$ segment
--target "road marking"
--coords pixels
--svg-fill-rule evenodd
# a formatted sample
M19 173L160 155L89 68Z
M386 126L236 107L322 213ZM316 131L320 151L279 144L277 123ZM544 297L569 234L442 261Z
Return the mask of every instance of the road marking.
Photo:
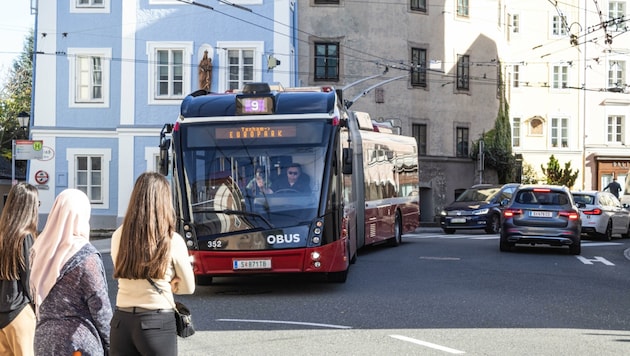
M262 320L240 319L217 319L217 321L232 322L260 323L281 324L295 325L312 326L322 327L326 328L343 329L352 329L352 327L348 326L328 324L313 323L305 322L286 321L272 320Z
M419 259L432 260L444 260L453 261L457 261L461 260L461 258L455 257L440 257L424 256L420 256Z
M576 256L579 260L585 264L589 265L593 265L593 262L599 262L604 264L608 266L616 266L611 262L602 257L596 256L593 257L595 258L589 259L582 256Z
M459 350L453 349L448 347L412 338L400 335L389 335L390 337L401 340L401 341L405 341L419 345L424 346L453 354L463 354L466 352Z

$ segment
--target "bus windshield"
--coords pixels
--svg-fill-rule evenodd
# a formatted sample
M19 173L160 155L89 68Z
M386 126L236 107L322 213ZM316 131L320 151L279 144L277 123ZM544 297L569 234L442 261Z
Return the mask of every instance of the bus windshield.
M331 126L322 120L314 121L301 120L250 124L212 123L182 125L180 128L184 143L182 147L183 173L187 191L181 193L187 196L190 217L197 230L197 235L205 236L283 228L307 224L317 216L325 170L325 159L329 144Z

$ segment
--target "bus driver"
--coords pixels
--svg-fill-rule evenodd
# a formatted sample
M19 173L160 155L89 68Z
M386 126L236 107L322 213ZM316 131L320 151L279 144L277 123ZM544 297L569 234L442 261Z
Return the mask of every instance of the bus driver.
M288 166L286 172L287 174L286 178L279 178L278 180L274 181L271 187L272 192L280 193L283 191L307 192L311 190L307 183L300 179L302 172L301 165L297 163L293 163Z

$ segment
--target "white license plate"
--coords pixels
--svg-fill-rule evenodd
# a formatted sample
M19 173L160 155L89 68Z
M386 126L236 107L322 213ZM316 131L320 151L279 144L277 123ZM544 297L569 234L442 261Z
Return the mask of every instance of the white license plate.
M535 217L544 217L546 218L554 216L552 215L554 214L550 211L530 211L530 216Z
M451 223L466 223L466 218L452 218L451 221Z
M271 259L260 259L258 260L233 260L233 269L236 270L261 269L272 269L271 263Z

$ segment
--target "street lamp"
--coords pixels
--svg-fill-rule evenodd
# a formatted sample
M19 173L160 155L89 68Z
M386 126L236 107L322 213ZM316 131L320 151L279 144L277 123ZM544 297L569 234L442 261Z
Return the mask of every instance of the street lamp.
M29 124L30 114L26 112L22 112L18 114L17 119L21 129L24 130L28 127Z

